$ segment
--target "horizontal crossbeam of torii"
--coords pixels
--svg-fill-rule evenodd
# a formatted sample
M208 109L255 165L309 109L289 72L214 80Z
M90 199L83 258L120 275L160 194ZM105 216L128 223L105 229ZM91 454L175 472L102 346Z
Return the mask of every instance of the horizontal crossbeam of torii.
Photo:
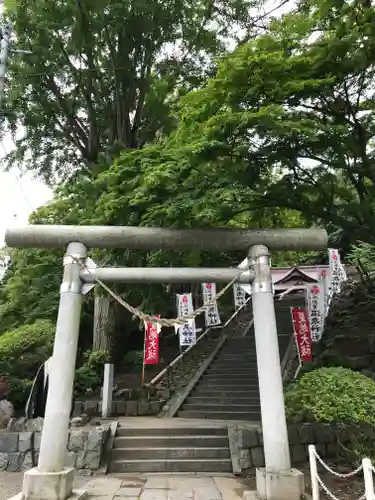
M77 349L83 289L92 286L92 276L105 278L107 273L107 281L118 282L128 281L131 274L139 281L165 281L166 276L170 280L186 280L189 273L201 282L211 277L213 281L221 281L224 275L227 280L239 273L239 269L202 269L202 275L198 276L199 270L150 268L137 269L111 268L98 268L86 256L87 248L119 248L148 250L165 248L178 250L193 249L219 251L246 250L250 266L241 274L251 281L254 329L255 333L265 461L266 468L257 475L257 488L261 497L275 499L282 489L288 500L299 500L302 496L299 486L303 481L289 470L291 466L284 403L282 381L269 256L269 248L274 251L291 250L322 250L327 248L328 237L326 231L318 228L302 229L184 229L147 228L143 227L80 226L30 225L7 229L5 239L8 247L29 248L66 248L63 278L60 290L60 300L45 417L37 468L25 472L22 495L29 500L65 500L71 496L75 469L64 468Z
M229 228L187 229L172 229L125 226L95 226L43 225L29 225L21 227L15 227L6 230L6 243L9 247L28 248L51 248L66 247L69 242L79 242L90 248L101 248L106 249L115 248L138 249L159 249L163 248L178 249L192 249L225 251L236 250L243 250L247 251L250 246L261 244L274 251L291 250L318 250L327 248L327 234L325 230L319 228L299 229L233 229Z

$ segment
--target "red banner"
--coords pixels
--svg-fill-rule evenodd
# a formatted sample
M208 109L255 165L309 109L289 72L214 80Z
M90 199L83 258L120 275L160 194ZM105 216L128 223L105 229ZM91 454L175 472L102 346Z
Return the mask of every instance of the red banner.
M312 345L311 334L308 317L307 310L304 308L293 307L291 310L296 340L300 358L301 361L312 361Z
M159 362L159 342L158 325L155 323L146 323L145 327L146 327L145 341L144 358L144 365L157 365Z

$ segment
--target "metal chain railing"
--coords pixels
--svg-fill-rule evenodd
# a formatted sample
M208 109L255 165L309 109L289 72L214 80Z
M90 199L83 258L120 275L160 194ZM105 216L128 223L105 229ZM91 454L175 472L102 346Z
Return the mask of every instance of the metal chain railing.
M80 265L82 269L89 273L93 277L94 281L102 287L110 296L131 313L142 321L145 322L151 322L159 324L162 326L171 327L177 324L181 325L185 323L190 319L194 319L216 303L233 285L237 280L237 279L244 271L244 269L239 270L238 275L223 288L220 292L216 294L214 298L203 305L192 313L185 316L173 319L161 318L156 318L152 315L146 314L131 305L117 294L101 280L95 276L95 275L87 265L80 259L72 255L68 255L72 260Z
M334 476L343 479L350 479L357 475L362 471L363 472L365 487L365 493L357 500L374 500L374 495L373 476L372 476L374 469L369 458L363 458L361 465L354 470L348 473L340 473L335 471L326 464L317 452L314 445L308 445L309 454L310 470L312 490L312 500L319 500L320 496L320 488L332 500L341 500L334 495L320 477L317 467L317 462L319 462L325 470Z

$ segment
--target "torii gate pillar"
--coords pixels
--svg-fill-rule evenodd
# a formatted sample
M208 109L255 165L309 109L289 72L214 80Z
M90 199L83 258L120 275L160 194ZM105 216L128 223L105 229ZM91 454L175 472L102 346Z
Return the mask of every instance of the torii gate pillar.
M304 478L302 473L291 468L290 455L284 401L283 387L274 302L271 271L269 263L269 252L267 247L262 245L256 245L250 248L249 259L255 273L255 278L252 283L252 300L260 399L264 452L266 468L257 468L256 474L257 492L258 498L270 500L297 500L304 497Z

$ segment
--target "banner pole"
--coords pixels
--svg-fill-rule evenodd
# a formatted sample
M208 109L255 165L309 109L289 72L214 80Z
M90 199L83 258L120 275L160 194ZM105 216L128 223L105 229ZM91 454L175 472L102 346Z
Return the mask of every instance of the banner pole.
M145 387L144 386L145 376L145 355L146 341L147 329L147 325L148 324L144 323L144 337L143 356L142 368L141 383L141 388Z

